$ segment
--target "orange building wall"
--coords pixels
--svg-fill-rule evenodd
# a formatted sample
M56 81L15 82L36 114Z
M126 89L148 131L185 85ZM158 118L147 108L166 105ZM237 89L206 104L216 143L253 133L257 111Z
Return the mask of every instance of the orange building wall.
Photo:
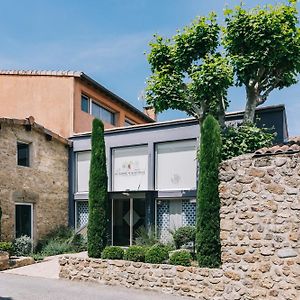
M145 120L127 108L123 106L116 102L100 90L77 78L75 78L75 85L74 92L75 90L74 105L74 133L90 132L92 128L92 121L94 118L93 116L81 110L81 93L91 98L104 107L116 113L116 125L114 126L108 123L104 123L106 129L116 127L124 126L125 119L127 118L137 124L147 123Z
M74 77L42 76L34 76L4 75L0 75L0 116L3 117L23 119L33 115L36 122L58 134L64 137L70 137L73 132L73 87Z

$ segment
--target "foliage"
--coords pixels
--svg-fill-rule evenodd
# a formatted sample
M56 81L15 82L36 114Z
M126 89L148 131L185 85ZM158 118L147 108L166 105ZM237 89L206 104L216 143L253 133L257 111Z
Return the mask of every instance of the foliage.
M98 119L93 119L92 141L91 139L92 147L89 188L89 209L88 234L88 255L91 257L97 258L101 257L101 253L107 243L107 228L108 224L107 221L108 217L107 206L108 201L107 184L107 174L105 150L104 129L103 123Z
M130 246L126 251L125 255L125 259L128 260L138 262L144 262L145 260L145 254L147 250L147 248L146 247L134 245L135 246Z
M146 94L147 104L155 108L156 112L161 112L167 109L179 109L196 118L200 121L208 112L222 118L223 118L225 110L228 105L227 98L227 90L233 81L233 71L226 57L222 57L216 50L219 44L219 36L220 28L216 21L216 15L212 13L209 17L201 17L196 19L190 26L185 28L170 39L163 39L161 36L155 35L155 40L150 43L151 51L148 56L148 61L151 67L152 74L147 83Z
M138 228L136 232L135 244L137 245L144 246L150 246L154 245L158 243L158 240L156 236L155 230L152 226L148 229L142 226L143 227Z
M218 169L220 161L221 151L221 147L220 126L213 116L210 115L203 121L199 156L199 180L197 194L196 231L196 239L197 259L200 267L218 267L220 264L220 220L219 213L220 203L218 189L219 180L218 177Z
M178 249L182 247L182 246L191 242L193 243L195 242L196 228L193 226L184 226L175 230L173 234L172 234L176 249Z
M155 245L154 245L147 250L145 256L145 262L148 263L160 264L166 261L169 257L168 251L166 247L162 245L157 244Z
M179 250L174 252L173 252L170 257L170 264L174 265L191 266L192 256L189 251L185 250Z
M109 246L105 247L102 253L101 258L104 259L123 259L124 255L124 251L121 247L117 246Z
M248 153L252 153L259 149L264 147L268 147L272 146L274 140L275 134L270 132L270 129L264 128L258 128L254 123L250 123L246 124L242 124L235 126L230 126L226 127L222 134L222 150L221 154L222 160L230 159L230 158L238 156L242 154Z
M13 244L10 242L0 242L0 251L4 251L9 253L11 255L13 251Z
M255 107L264 103L272 90L291 86L297 82L297 75L300 71L300 31L298 26L298 14L296 6L296 1L289 1L289 4L268 5L263 7L258 6L255 8L247 11L243 6L238 6L233 10L226 9L226 14L223 43L229 57L231 58L237 80L237 86L245 85L247 94L247 100L245 118L245 122L254 122L254 117Z
M29 255L32 251L32 242L31 238L25 235L15 239L13 243L13 251L14 255L19 256L25 256Z
M50 256L57 255L65 253L71 253L73 249L71 245L67 242L53 239L49 241L41 251L42 255L46 256Z
M78 252L85 251L87 247L87 243L85 239L82 235L74 233L74 230L66 226L60 226L49 233L45 236L39 241L35 250L35 255L43 257L44 256L49 256L56 255L64 253L73 253Z

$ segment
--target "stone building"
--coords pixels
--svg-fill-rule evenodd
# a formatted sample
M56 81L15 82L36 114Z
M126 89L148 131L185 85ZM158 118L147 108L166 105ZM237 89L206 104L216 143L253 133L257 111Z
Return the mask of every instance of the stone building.
M37 124L31 116L27 119L14 119L0 118L0 205L2 209L2 232L1 236L2 240L11 240L22 235L29 235L35 242L44 235L58 226L68 224L68 160L69 142L65 139Z

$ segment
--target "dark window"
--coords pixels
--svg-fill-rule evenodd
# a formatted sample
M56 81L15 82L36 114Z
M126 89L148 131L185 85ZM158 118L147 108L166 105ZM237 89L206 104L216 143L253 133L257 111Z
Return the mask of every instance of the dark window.
M32 237L32 207L31 205L27 205L17 204L16 206L15 217L16 221L15 225L16 233L15 231L16 238L20 237L24 235L31 237Z
M107 109L94 102L92 102L92 115L99 119L100 119L103 121L114 125L115 123L115 114Z
M30 163L30 153L29 144L18 142L17 145L17 163L20 167L21 166L29 167Z
M128 119L125 119L124 126L131 126L136 124L132 121Z
M89 113L89 98L87 96L83 95L81 97L81 110L87 113Z

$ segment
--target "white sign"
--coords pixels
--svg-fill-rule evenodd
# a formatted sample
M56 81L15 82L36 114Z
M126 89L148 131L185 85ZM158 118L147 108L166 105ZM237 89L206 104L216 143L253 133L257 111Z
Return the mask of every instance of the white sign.
M113 191L121 191L132 190L130 191L146 190L148 187L148 151L147 146L138 146L134 147L130 147L115 149L113 151Z

